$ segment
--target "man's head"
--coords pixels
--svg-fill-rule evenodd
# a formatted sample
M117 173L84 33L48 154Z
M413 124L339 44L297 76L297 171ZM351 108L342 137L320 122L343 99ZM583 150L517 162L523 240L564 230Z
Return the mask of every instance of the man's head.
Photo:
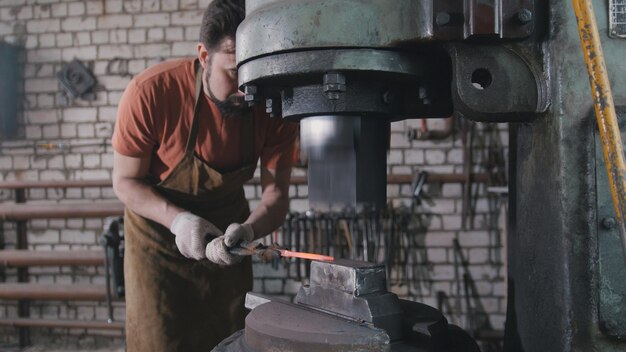
M204 13L200 33L200 39L197 47L199 60L204 69L203 83L205 92L225 116L234 115L246 108L243 99L243 95L238 89L235 50L235 41L236 29L245 16L245 0L213 0Z

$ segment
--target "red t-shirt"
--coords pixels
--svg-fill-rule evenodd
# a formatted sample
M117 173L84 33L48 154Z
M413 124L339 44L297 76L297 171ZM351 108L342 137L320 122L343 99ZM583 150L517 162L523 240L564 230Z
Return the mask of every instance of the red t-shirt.
M183 156L193 117L195 82L194 59L179 59L158 64L137 75L129 84L120 101L112 142L114 149L120 154L131 157L152 157L149 173L160 180L164 179L178 163ZM223 118L214 103L203 93L200 98L199 129L195 153L211 167L222 172L231 171L241 166L241 153L240 118L235 117ZM286 121L280 118L271 118L262 111L256 109L253 115L255 132L255 157L261 159L261 165L270 169L282 169L291 167L297 158L295 144L297 133L297 124Z

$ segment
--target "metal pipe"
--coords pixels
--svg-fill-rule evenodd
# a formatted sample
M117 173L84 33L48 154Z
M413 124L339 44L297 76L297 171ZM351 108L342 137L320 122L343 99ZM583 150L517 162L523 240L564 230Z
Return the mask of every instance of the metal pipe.
M0 182L0 189L31 189L54 188L77 188L100 187L112 187L112 180L105 179L101 180L78 180L56 181L6 181ZM439 174L434 173L429 175L429 181L436 183L465 183L467 177L462 174L447 173ZM387 176L387 184L408 184L412 183L413 174L392 174ZM306 176L291 176L291 184L296 185L306 185L308 181ZM487 182L489 175L485 173L471 174L471 179L475 182ZM246 184L260 185L260 178L253 178Z
M106 290L104 285L84 284L42 284L20 283L4 283L0 285L0 299L6 299L53 300L75 300L98 301L104 301L106 298Z
M17 250L0 250L0 265L10 267L39 266L62 266L69 265L92 266L100 266L104 264L104 259L101 252L91 251L39 251Z
M16 221L17 242L15 247L19 250L24 250L28 248L28 242L27 225L25 220ZM30 330L26 327L22 327L18 329L19 337L19 343L22 348L30 345ZM18 305L18 317L23 318L29 317L30 313L30 306L28 301L24 300L19 300ZM18 282L23 283L28 282L28 267L22 267L17 270ZM25 203L26 201L25 189L15 189L15 199L16 203Z
M68 204L0 204L0 220L9 221L20 221L34 219L69 218L82 218L97 217L120 216L124 214L124 204L120 202L106 202L104 203L90 203Z
M55 320L29 319L23 319L15 318L13 319L0 319L0 326L25 327L39 327L58 328L81 329L91 329L114 330L122 330L125 326L125 322L113 322L85 321L75 320L71 321Z
M626 265L626 222L624 217L626 213L626 166L620 129L616 113L605 61L594 12L591 0L573 0L573 5L576 15L583 53L587 67L595 110L611 192L620 234L625 263Z

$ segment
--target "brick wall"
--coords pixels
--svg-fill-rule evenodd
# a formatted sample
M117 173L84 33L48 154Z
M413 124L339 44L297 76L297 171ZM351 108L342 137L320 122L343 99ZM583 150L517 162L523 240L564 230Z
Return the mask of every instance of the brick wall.
M10 140L0 141L0 180L84 180L110 178L112 165L112 151L110 144L117 104L125 87L133 76L153 64L167 59L194 54L202 12L210 0L109 0L87 1L57 0L0 0L0 40L25 47L23 72L25 93L18 135ZM423 258L412 266L416 281L412 285L398 281L391 289L402 297L437 305L437 292L443 292L447 298L445 311L451 321L468 326L466 301L457 298L463 291L458 285L459 269L455 265L454 238L459 240L478 294L472 309L486 313L493 328L503 328L505 305L504 273L497 220L498 204L487 198L484 186L476 192L474 226L470 231L462 228L463 186L453 183L427 187L433 201L417 208L424 226L414 232L413 250ZM417 120L392 123L391 148L388 157L388 173L410 173L416 168L436 173L463 173L463 152L459 136L437 142L410 142L406 137L406 130L417 126ZM100 249L97 238L102 228L102 220L96 219L34 220L28 223L29 247L35 250ZM91 69L98 81L93 101L69 100L63 95L55 77L62 65L77 58ZM31 313L33 317L106 320L107 312L104 303L49 302L32 304ZM293 276L293 265L275 270L261 263L255 265L255 290L288 297L294 295L300 284ZM116 199L110 188L87 188L83 189L28 191L27 198L34 203L92 202ZM61 283L80 282L103 283L102 269L79 268L31 268L30 273L32 282ZM61 329L33 329L35 342L96 346L107 343L91 332ZM411 204L409 185L388 185L388 195L396 206ZM292 211L307 211L307 186L293 186L290 191ZM1 229L5 248L15 247L15 226L5 222ZM15 302L1 301L0 318L17 316ZM16 335L13 329L0 329L0 344L15 342ZM253 208L258 202L261 192L259 187L245 186ZM0 191L0 201L12 201L12 192ZM16 281L15 271L6 270L6 281ZM42 143L52 143L59 147L48 150L37 146ZM116 318L123 318L123 305L116 305ZM505 126L501 126L501 139L506 147L507 138ZM442 128L443 121L431 121L430 128Z

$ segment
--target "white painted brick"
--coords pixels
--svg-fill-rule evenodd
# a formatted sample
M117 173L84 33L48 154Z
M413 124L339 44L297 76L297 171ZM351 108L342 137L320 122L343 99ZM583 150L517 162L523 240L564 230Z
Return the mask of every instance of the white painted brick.
M75 173L76 179L83 180L97 180L106 179L110 178L110 174L109 171L105 170L77 170Z
M445 248L430 248L427 253L429 262L439 264L448 262L447 251Z
M0 170L9 170L13 168L13 164L12 157L6 156L0 156Z
M25 6L18 8L8 9L13 15L11 19L25 20L29 20L33 18L34 17L33 12L33 8L30 6Z
M79 218L68 218L66 221L66 226L71 229L82 229L84 226L84 220Z
M118 90L125 89L132 77L114 76L99 76L98 79L99 83L108 89L114 90Z
M82 167L82 160L81 155L77 154L69 154L64 156L65 164L67 169L68 168L73 169ZM82 190L78 190L81 192L77 192L82 196ZM68 189L67 192L68 192L72 189Z
M39 43L39 48L52 48L56 46L56 35L53 33L45 33L47 34L42 34L38 36L37 43Z
M304 212L310 209L308 199L291 199L290 202L290 211L293 211Z
M94 125L91 123L87 123L85 124L80 124L77 126L78 130L78 137L81 138L90 138L95 136L95 132Z
M180 0L180 8L183 9L194 9L198 7L198 4L196 0Z
M77 136L77 127L75 123L64 123L60 125L61 133L61 137L64 138L73 138Z
M425 237L424 244L427 248L434 247L452 247L453 243L453 239L456 237L454 233L450 232L428 232Z
M161 7L163 11L174 11L178 10L178 0L161 0Z
M51 48L53 49L45 49L29 50L27 53L27 59L29 63L41 63L59 61L61 60L61 49Z
M30 93L39 93L58 92L58 81L54 78L38 78L36 79L29 79L25 80L25 84L24 86L25 92Z
M160 1L158 0L143 0L142 3L143 4L142 9L143 12L155 12L160 10Z
M84 155L83 156L83 167L86 168L91 169L100 167L100 163L101 163L99 154L86 154ZM85 193L87 193L87 191L85 188ZM99 193L99 188L98 190L98 195Z
M97 113L97 108L68 108L63 110L63 122L91 122L96 121Z
M50 77L55 76L54 64L40 64L42 65L38 65L39 70L38 68L36 75L39 77Z
M24 45L25 48L28 49L34 49L38 47L39 45L39 41L37 36L35 35L30 35L26 36L26 41ZM49 43L44 43L47 44Z
M168 27L170 24L170 13L158 13L156 14L143 14L134 16L134 27Z
M298 197L308 197L308 186L306 185L298 185L297 187L297 191Z
M440 165L445 163L445 152L441 150L433 149L429 149L424 151L426 164L433 165Z
M42 130L41 126L35 125L31 126L26 126L25 129L25 133L26 139L40 139L42 136Z
M175 42L172 46L172 54L176 56L193 56L197 55L197 50L196 48L197 42Z
M172 28L171 27L165 29L165 39L168 41L182 41L184 38L184 33L183 28L178 27Z
M59 242L59 230L48 229L43 231L40 230L36 231L30 230L28 237L29 243L34 244L53 244Z
M132 15L122 14L117 15L111 15L99 16L97 21L97 25L98 29L108 29L125 28L129 28L133 26Z
M95 60L97 57L97 46L80 46L78 47L63 48L62 57L64 61L71 61L74 59L78 59L84 61Z
M57 170L45 170L40 172L40 179L43 180L64 180L66 179L66 175L62 172Z
M185 37L184 39L188 41L196 41L196 43L199 39L200 26L192 26L190 27L185 27Z
M129 73L134 75L135 74L139 73L146 69L146 61L144 60L130 60L128 64Z
M176 12L171 15L171 24L174 25L188 26L191 25L200 25L202 20L203 12L202 10L198 10L194 11L186 11Z
M105 3L105 11L103 11L107 14L114 13L119 13L123 11L122 1L120 0L107 0Z
M117 107L100 107L98 117L99 115L99 121L103 122L107 121L112 122L114 122L116 117L117 111Z
M95 136L101 138L107 138L112 136L112 133L113 127L111 123L98 123L94 125L95 129Z
M141 4L141 0L124 0L123 3L123 12L126 13L139 13L142 11Z
M25 170L29 168L30 166L30 162L28 156L22 155L17 155L13 157L13 167L17 170Z
M460 149L452 149L454 150L449 150L447 156L447 161L448 163L457 164L463 164L463 151Z
M104 13L104 10L103 1L99 0L99 1L85 1L86 13L89 15L100 15Z
M461 197L462 195L462 186L459 184L455 184L447 183L443 185L442 192L442 196L447 197Z
M51 6L47 5L40 6L36 4L33 8L33 18L37 19L41 19L50 18L51 16Z
M92 44L91 43L91 38L90 33L86 32L76 32L78 33L74 33L74 45L83 46Z
M409 148L411 145L408 140L405 134L403 133L391 133L390 145L392 149L399 148Z
M422 150L414 149L404 150L404 156L406 164L411 164L420 165L424 163L424 151Z
M94 243L96 237L94 231L66 230L61 231L61 242L72 243L78 243L85 244Z
M128 35L128 39L130 44L145 43L146 41L146 35L147 30L143 28L138 28L140 29L133 29L129 30Z
M61 26L64 31L75 31L96 30L96 17L70 17L62 20Z
M144 45L138 45L134 46L134 52L135 58L148 58L163 57L167 57L171 55L171 48L170 44L146 44Z
M132 50L132 46L128 45L102 45L98 47L98 58L101 59L127 58L133 58Z
M0 35L8 35L13 34L14 30L14 26L13 23L8 22L0 21Z
M489 246L490 241L489 240L489 233L482 231L469 231L460 233L459 238L459 242L462 248L474 247L485 247Z
M116 91L109 91L107 103L110 105L118 106L120 100L123 93L123 90L120 90ZM115 117L116 116L112 116L113 120L106 120L109 121L114 121Z
M68 33L58 33L60 34L56 34L56 43L57 47L64 47L71 46L73 43L73 39L72 34Z
M164 37L164 29L162 28L153 28L148 30L147 35L148 42L159 42L163 41Z
M107 153L109 154L104 154L100 155L101 163L101 167L106 168L112 168L113 166L113 154L111 153ZM115 198L115 196L112 197Z
M57 3L59 4L54 4L50 5L51 7L51 15L54 17L64 17L68 15L68 7L66 3Z
M404 120L402 121L391 122L390 127L391 132L399 132L404 133L405 131L405 122Z
M72 2L68 4L68 15L73 16L77 16L84 15L85 13L85 4L82 0L77 2Z
M91 39L93 44L108 44L109 42L109 31L105 30L99 30L101 31L97 31L91 32Z
M436 199L432 205L427 205L427 209L432 213L441 214L454 214L456 209L455 208L455 200L443 199Z
M453 280L454 278L454 266L452 265L448 265L444 264L442 265L433 265L431 269L431 279L436 281L443 280Z
M121 29L116 30L111 30L110 35L110 42L113 43L120 44L127 43L128 41L127 30L123 29Z
M59 125L44 125L43 128L43 138L48 139L59 138L60 133L59 129Z
M47 161L47 168L50 169L60 169L64 168L64 157L61 155L57 155L52 157Z

